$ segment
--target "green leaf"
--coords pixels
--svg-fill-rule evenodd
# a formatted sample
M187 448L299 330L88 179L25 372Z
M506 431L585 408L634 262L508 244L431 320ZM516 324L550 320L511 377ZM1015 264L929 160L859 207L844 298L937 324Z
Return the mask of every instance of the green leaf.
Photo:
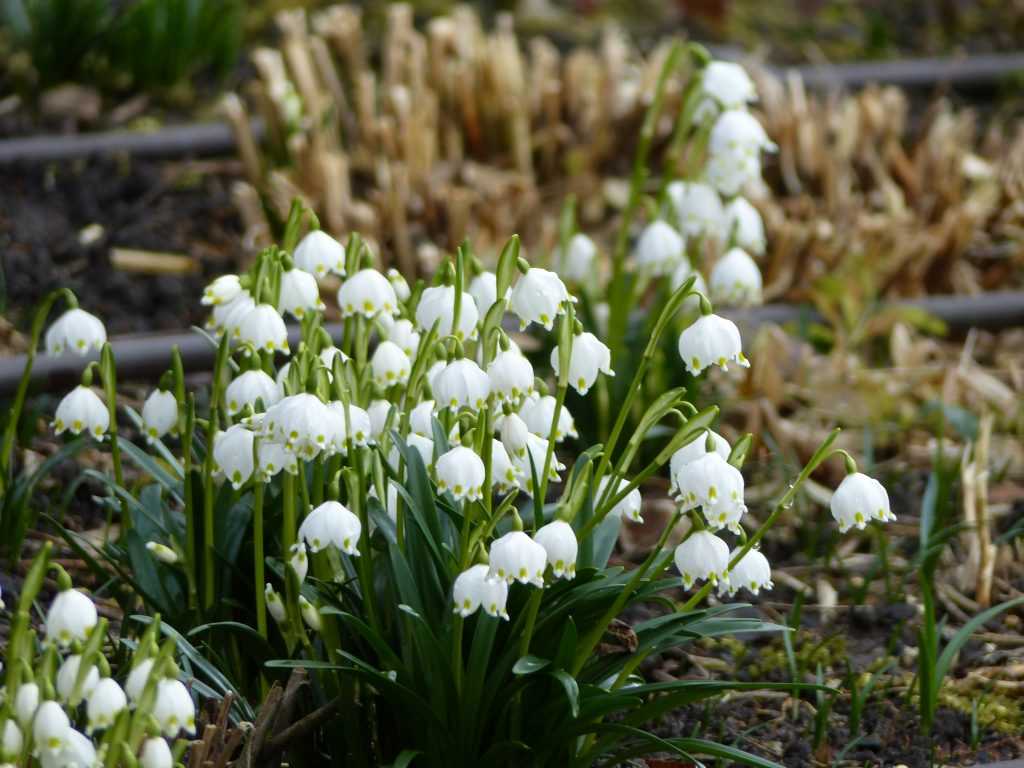
M558 681L565 692L573 718L578 718L580 709L579 696L579 688L576 679L570 674L564 670L559 669L547 673Z
M513 667L512 673L516 675L530 675L547 667L551 664L550 660L541 658L533 655L528 655L520 658Z
M390 768L407 768L411 765L415 758L423 753L418 750L403 750L392 764Z
M976 615L961 628L955 634L943 650L935 665L933 676L933 690L937 692L940 688L954 657L977 629L996 616L1014 607L1024 604L1024 595L992 607Z

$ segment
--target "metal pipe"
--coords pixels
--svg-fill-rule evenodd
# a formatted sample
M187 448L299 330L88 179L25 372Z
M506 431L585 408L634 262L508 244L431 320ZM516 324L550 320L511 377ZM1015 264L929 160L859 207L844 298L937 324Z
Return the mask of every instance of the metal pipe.
M180 350L187 373L205 372L212 368L215 350L210 341L198 332L183 331L124 336L111 339L119 380L155 380L169 367L171 350L176 345ZM1024 291L991 293L971 296L936 296L893 302L886 306L916 308L943 320L951 332L961 333L971 328L994 330L1024 326ZM85 365L96 356L81 357L68 353L58 357L39 356L33 368L32 385L34 390L61 392L77 384ZM785 324L798 321L823 322L823 318L809 305L771 304L759 307L722 312L745 330L753 330L765 323ZM0 358L0 397L9 397L17 386L25 366L25 355ZM342 331L341 323L329 323L324 326L334 339L340 340ZM290 326L289 343L294 349L299 341L299 326Z

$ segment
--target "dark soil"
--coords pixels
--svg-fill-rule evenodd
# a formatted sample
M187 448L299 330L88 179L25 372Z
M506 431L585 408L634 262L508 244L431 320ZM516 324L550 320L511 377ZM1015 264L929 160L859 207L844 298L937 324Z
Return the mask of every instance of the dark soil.
M235 163L193 163L104 158L77 162L3 168L0 189L0 255L2 259L4 314L22 331L31 323L31 310L44 295L61 285L73 289L82 307L102 317L110 335L164 329L181 329L204 317L197 300L208 277L232 270L240 251L241 226L231 202L229 190ZM111 268L110 253L114 247L190 255L197 268L189 274L161 275L122 272ZM87 226L101 234L92 242L82 234Z

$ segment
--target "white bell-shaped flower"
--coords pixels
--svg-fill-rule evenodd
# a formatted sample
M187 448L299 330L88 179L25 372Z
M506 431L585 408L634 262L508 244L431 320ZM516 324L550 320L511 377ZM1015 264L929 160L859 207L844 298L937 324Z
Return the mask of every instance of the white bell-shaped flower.
M72 695L74 686L80 670L81 655L75 654L70 656L63 662L58 670L56 681L56 692L61 701L66 703ZM88 697L100 680L98 669L93 664L84 676L80 691L81 696Z
M506 606L508 591L507 581L488 578L490 568L483 563L471 567L459 574L453 585L454 612L465 618L471 615L481 606L489 616L509 620Z
M318 356L324 367L329 371L333 369L335 358L340 357L342 363L347 362L350 358L341 350L334 346L327 346L322 349Z
M13 761L19 758L23 748L24 742L23 734L21 730L13 719L7 719L0 734L0 760L3 760L13 765Z
M356 556L360 554L357 548L362 530L359 518L347 508L337 501L329 500L314 508L300 525L298 536L306 543L311 553L316 553L330 545L351 556Z
M433 416L435 409L435 402L432 400L424 400L416 405L410 412L409 417L410 428L412 432L425 437L433 437Z
M491 390L490 378L473 360L462 358L451 361L438 374L432 385L438 408L469 408L477 411L485 407Z
M732 321L714 314L701 316L681 332L678 343L678 351L688 371L694 375L698 375L707 367L715 363L726 370L728 362L735 362L743 367L749 367L749 362L742 352L742 344L738 328Z
M384 275L373 269L363 269L345 281L338 291L338 305L343 317L348 317L360 314L369 319L381 313L395 315L399 312L398 300L393 286Z
M314 632L320 632L322 624L320 614L318 608L307 600L303 595L299 595L298 600L300 614L305 624Z
M154 443L176 427L178 418L177 400L172 392L155 388L144 402L142 413L143 426L146 436L147 442Z
M586 395L597 379L599 373L604 373L609 376L615 376L610 364L610 349L592 333L585 332L575 336L572 344L569 371L569 383L581 395ZM557 345L552 351L550 361L556 376L560 375L559 362L559 348Z
M267 410L264 425L265 432L272 441L282 443L289 451L308 460L314 458L321 452L328 448L334 436L331 430L334 421L328 411L328 406L312 393L299 393L285 397Z
M738 522L746 508L744 504L744 481L741 472L730 464L717 452L706 452L703 456L683 465L674 477L674 483L678 499L684 510L701 506L710 527L715 530L725 527L738 532Z
M87 595L74 589L67 589L58 593L51 604L46 617L46 635L48 640L56 643L61 647L66 647L74 641L84 641L96 625L98 616L96 606Z
M727 233L725 213L718 193L711 185L701 182L674 181L667 186L666 192L671 204L680 230L685 237L690 238L703 237L723 242Z
M711 130L708 143L708 155L758 156L761 151L772 151L777 147L768 137L761 123L751 114L743 109L725 110L717 119Z
M707 443L711 441L713 450L723 458L727 460L731 452L731 446L722 436L712 430L708 430L698 434L694 439L677 450L670 459L670 495L676 495L677 490L676 476L684 466L702 457L708 452Z
M544 587L544 573L547 563L547 553L542 545L538 544L522 531L512 531L493 541L490 548L490 563L489 578L511 583L515 581L540 587Z
M503 443L496 439L492 439L491 468L491 481L495 489L501 492L510 491L520 486L523 475L521 470L512 461Z
M531 323L537 323L550 331L557 315L564 313L565 303L572 300L564 284L556 273L538 268L531 268L520 276L511 290L510 299L511 309L520 319L520 329L524 329Z
M766 238L763 220L757 209L743 197L736 197L725 206L725 213L727 220L727 230L733 237L736 245L750 253L760 255L766 251Z
M283 470L294 476L298 471L298 461L295 454L287 449L283 444L262 439L257 449L257 471L264 482L268 481Z
M127 708L127 696L119 684L111 678L107 677L99 681L88 697L87 706L87 715L88 721L87 732L104 729L110 727L119 713Z
M66 350L70 350L80 355L86 355L90 349L99 350L107 340L106 330L101 320L95 316L79 308L66 310L50 327L45 334L45 345L48 354L54 356L62 354Z
M57 752L42 751L39 756L40 768L94 768L99 764L97 758L97 750L92 740L73 728L69 728L63 748Z
M228 413L233 416L248 407L255 409L258 401L262 401L264 410L269 408L277 403L281 398L280 390L273 378L262 370L257 369L243 372L233 379L226 388L225 399Z
M243 425L237 424L230 427L226 431L218 432L214 440L213 453L215 470L225 477L235 490L239 490L252 475L254 468L254 434Z
M458 446L437 458L435 466L437 477L437 488L440 493L450 492L456 500L474 500L482 498L482 492L485 479L485 468L483 462L475 452L463 446Z
M455 287L450 285L442 285L428 288L423 291L416 309L415 315L417 324L422 331L429 331L437 322L437 335L442 337L454 334L456 338L463 340L475 337L479 313L476 303L471 294L463 292L461 297L458 328L453 331L452 323L454 318L455 298Z
M496 275L492 272L485 271L477 275L470 281L469 292L473 298L480 316L485 317L497 300L497 288Z
M281 316L271 304L259 304L247 312L238 324L237 328L238 332L235 337L240 343L249 344L259 350L288 352L288 346L287 329Z
M518 414L513 413L502 417L497 425L502 442L512 458L525 456L531 431L525 422Z
M371 444L373 440L372 425L369 414L363 409L350 403L347 410L341 401L332 401L327 408L334 426L334 437L332 443L335 451L345 454L347 450L347 441L350 437L353 444L360 447L364 447Z
M597 252L597 246L590 237L582 233L576 233L570 238L564 254L559 253L559 273L568 280L578 283L584 283L590 280L595 272Z
M747 588L755 597L762 589L770 590L773 586L770 564L765 556L757 549L751 549L746 554L729 572L727 578L719 582L719 594L727 593L731 596L736 594L740 589ZM737 547L729 555L730 561L741 553L741 548Z
M38 684L30 682L21 684L16 691L13 707L15 717L22 728L29 728L39 707L41 696Z
M68 743L71 727L69 718L60 705L54 701L44 701L39 705L32 722L33 737L36 748L41 755L47 753L54 755L61 753Z
M533 367L527 358L515 347L499 352L488 366L487 373L491 382L491 390L501 402L507 401L518 403L520 399L531 394L534 389L534 372Z
M757 100L757 93L754 83L743 67L737 63L717 60L709 63L703 70L701 77L701 91L716 100L725 109L742 109L749 103Z
M711 297L714 301L733 306L750 306L760 304L762 300L762 278L760 270L752 258L741 248L735 247L730 249L715 265L711 273L709 281Z
M287 618L287 612L283 601L279 593L274 590L271 584L267 583L265 586L264 597L266 608L274 620L279 624L283 624Z
M201 304L205 306L217 306L230 302L243 292L239 276L232 274L226 274L218 277L204 288Z
M154 541L148 541L145 546L148 552L157 560L162 563L172 565L178 562L178 554L171 548L161 543Z
M401 302L408 300L411 295L411 291L405 278L397 269L390 268L385 275L394 288L397 299Z
M289 550L290 554L288 560L288 564L296 576L299 583L303 583L308 572L309 563L306 548L301 540L292 545Z
M547 562L551 566L553 574L557 578L574 579L576 572L576 562L578 554L578 543L575 532L570 524L561 520L556 520L541 527L534 535L534 541L543 547L547 555Z
M149 658L142 661L132 668L125 682L125 691L128 696L130 702L137 703L142 696L149 679L155 663L154 658Z
M634 488L613 506L609 514L638 523L644 523L641 515L642 503L642 498L639 488ZM610 480L610 476L605 476L600 479L594 501L596 505L604 496ZM617 484L617 489L608 494L608 500L611 501L624 491L631 484L626 478L620 478Z
M247 290L243 290L233 298L220 304L215 305L207 324L208 328L218 333L222 333L233 339L237 338L240 332L240 326L242 319L257 305Z
M539 480L543 475L543 469L549 443L547 439L529 432L526 436L524 449L518 453L512 453L510 457L524 479L524 483L529 488L532 484L533 472L535 468ZM565 469L565 465L561 463L553 451L547 478L556 482L560 480L558 473Z
M93 390L83 385L79 385L64 397L58 405L52 425L57 435L69 430L75 436L84 432L101 442L109 427L109 412L105 404Z
M282 315L289 314L300 320L310 313L322 310L324 306L320 298L319 287L315 277L307 271L298 268L285 271L281 275L280 286L277 310Z
M840 532L846 532L852 527L863 530L870 520L885 522L896 519L891 510L887 491L878 480L859 472L855 472L847 475L833 494L830 503L831 512L839 527Z
M387 339L397 345L408 356L410 360L414 360L421 340L421 337L410 320L400 319L393 323L387 333Z
M675 548L674 558L675 564L681 575L685 587L689 588L698 582L706 580L716 583L727 576L729 561L729 548L725 541L705 529L694 532Z
M175 679L165 679L158 682L156 695L152 713L164 735L169 738L175 737L182 730L191 735L195 733L195 707L191 696L183 683Z
M380 386L386 388L407 383L411 372L411 361L408 355L395 343L386 340L380 342L375 350L371 360L371 369L374 381Z
M647 226L640 235L635 248L636 266L655 276L669 274L685 256L685 242L682 236L665 221L657 220Z
M296 247L293 256L294 262L297 267L320 278L331 272L343 277L345 273L346 250L342 244L326 233L321 230L312 230L302 239Z
M541 397L529 398L520 406L519 415L532 433L545 439L550 438L551 427L554 419L557 402L555 397L549 395ZM556 442L562 442L568 437L574 438L578 436L574 420L567 407L563 404L558 414L558 420L555 429L554 437Z
M371 433L374 439L380 439L383 433L393 406L389 401L381 399L372 400L366 411L370 420ZM393 419L393 427L398 425Z
M155 737L144 740L139 759L139 764L140 768L173 768L173 756L170 748L168 744L163 738Z
M406 437L406 442L409 447L414 449L418 452L425 467L431 467L433 463L434 449L434 443L432 439L416 433L411 433Z

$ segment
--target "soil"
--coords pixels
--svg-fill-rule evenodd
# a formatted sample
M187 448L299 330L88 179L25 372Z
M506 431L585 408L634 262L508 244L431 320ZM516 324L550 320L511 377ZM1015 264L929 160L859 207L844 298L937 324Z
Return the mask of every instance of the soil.
M232 270L240 253L241 225L230 198L230 184L238 169L234 162L167 162L121 158L99 158L76 162L3 168L4 183L0 185L0 254L3 270L3 314L22 331L30 325L33 306L50 291L62 285L72 288L82 306L102 318L110 335L187 327L203 318L197 299L208 277ZM184 274L142 274L116 270L110 262L112 247L190 255L194 269Z

